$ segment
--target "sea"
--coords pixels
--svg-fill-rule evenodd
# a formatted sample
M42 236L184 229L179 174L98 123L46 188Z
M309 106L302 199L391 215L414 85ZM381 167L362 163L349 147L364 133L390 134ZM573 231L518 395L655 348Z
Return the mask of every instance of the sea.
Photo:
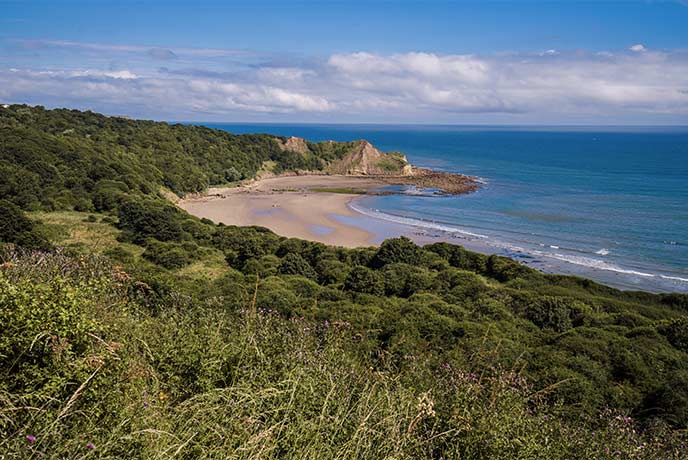
M236 133L269 133L275 135L302 137L314 141L330 140L343 141L366 139L382 151L402 151L415 166L475 176L483 185L477 192L465 195L448 196L404 186L399 194L363 197L352 202L351 207L370 221L384 222L415 229L415 234L452 241L471 249L508 256L547 272L583 276L622 289L688 293L688 127L543 127L489 126L241 124L207 123L206 126Z

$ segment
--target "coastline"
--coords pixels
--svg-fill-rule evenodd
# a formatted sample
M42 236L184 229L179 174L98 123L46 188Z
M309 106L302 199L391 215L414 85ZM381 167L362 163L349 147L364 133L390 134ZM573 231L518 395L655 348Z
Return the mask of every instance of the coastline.
M363 192L387 186L386 182L361 176L300 175L296 176L280 176L254 180L234 188L211 188L206 195L179 200L177 205L193 215L227 225L248 226L263 226L282 236L311 240L337 246L356 247L375 245L376 234L352 223L346 223L346 219L355 219L360 215L349 206L350 201L362 195L355 193L344 193L349 189Z
M361 206L357 201L368 193L374 194L390 184L378 179L362 176L312 175L292 175L256 179L234 188L212 188L205 195L179 200L176 204L193 215L229 225L246 226L256 225L265 227L282 236L311 240L334 246L361 247L378 245L387 238L406 236L421 245L437 242L446 242L463 246L467 249L481 253L507 256L546 273L572 275L588 278L619 289L659 292L688 292L688 283L668 279L659 275L645 274L612 267L602 268L578 264L504 244L486 236L430 222L423 222L389 215ZM357 193L345 193L350 190Z

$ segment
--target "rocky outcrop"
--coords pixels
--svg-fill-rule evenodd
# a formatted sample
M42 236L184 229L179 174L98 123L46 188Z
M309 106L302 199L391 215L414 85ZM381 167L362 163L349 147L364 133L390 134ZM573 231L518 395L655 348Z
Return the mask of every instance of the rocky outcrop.
M305 154L309 153L309 149L306 140L302 138L292 136L286 139L285 141L277 137L277 141L280 148L285 151L291 151L305 155Z
M365 140L361 140L348 143L342 143L331 141L315 144L312 150L304 139L296 137L290 137L285 140L277 137L278 144L282 150L296 152L303 155L314 154L322 154L325 146L323 158L339 158L335 160L330 160L322 170L312 171L294 171L282 174L287 175L295 174L312 175L321 174L351 176L365 176L377 179L384 183L398 185L412 185L422 188L438 190L442 193L453 194L469 193L478 189L480 184L473 177L413 167L408 161L405 155L399 152L384 153Z
M413 169L404 155L396 152L388 153L383 153L367 141L366 140L356 141L350 150L342 159L335 162L327 167L327 172L332 174L353 175L390 176L404 176L413 174Z
M412 168L413 172L411 175L382 178L387 183L398 185L411 185L423 189L436 189L445 194L461 194L474 192L480 188L480 184L475 177L420 168Z

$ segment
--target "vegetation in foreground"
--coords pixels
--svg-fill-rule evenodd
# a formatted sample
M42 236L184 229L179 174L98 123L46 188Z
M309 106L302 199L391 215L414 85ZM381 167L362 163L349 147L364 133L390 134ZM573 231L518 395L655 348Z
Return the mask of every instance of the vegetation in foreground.
M527 458L682 457L682 432L688 424L688 295L623 292L575 277L546 275L502 257L480 255L443 242L420 248L404 238L389 240L380 247L351 250L280 237L263 228L219 226L190 216L164 199L167 192L193 193L216 181L253 176L266 162L285 169L315 156L339 155L340 144L314 145L307 157L281 151L269 136L236 136L202 128L110 118L90 113L14 106L0 111L0 241L4 242L0 280L0 450L18 458L101 456L105 458L229 457L398 458L516 457ZM36 251L22 254L18 246Z
M423 352L398 360L380 347L376 339L347 322L313 321L258 308L256 296L239 310L224 308L220 296L200 302L171 290L161 299L146 285L110 265L103 257L70 257L58 254L22 254L6 249L0 276L1 333L0 353L3 369L0 415L0 448L5 458L186 458L190 459L327 458L547 458L682 458L684 446L679 436L658 423L641 432L630 416L605 410L588 421L570 420L561 406L547 403L546 391L535 391L517 369L504 368L487 342L460 367L437 361Z

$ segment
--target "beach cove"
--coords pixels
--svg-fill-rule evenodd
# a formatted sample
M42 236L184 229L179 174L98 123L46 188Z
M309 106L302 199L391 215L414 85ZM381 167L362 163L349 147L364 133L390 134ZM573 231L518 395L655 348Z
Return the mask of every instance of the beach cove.
M387 185L379 180L362 177L331 176L321 175L303 175L301 176L282 176L256 180L238 187L226 188L212 188L203 196L180 200L177 204L192 215L228 225L247 226L263 226L282 236L306 239L332 245L350 247L369 246L375 244L375 234L358 226L343 222L342 218L356 218L360 215L349 207L349 203L361 195L354 193L341 193L341 189L370 190ZM330 192L322 189L339 190Z

